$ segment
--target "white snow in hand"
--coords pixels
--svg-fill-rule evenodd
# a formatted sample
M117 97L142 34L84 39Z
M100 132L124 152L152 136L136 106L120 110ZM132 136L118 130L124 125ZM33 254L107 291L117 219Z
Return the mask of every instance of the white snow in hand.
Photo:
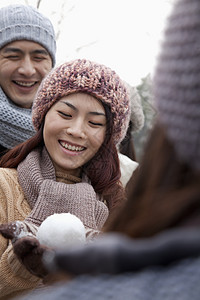
M37 236L40 243L47 246L47 247L68 249L74 246L85 243L86 239L85 228L82 222L79 218L72 214L68 213L63 213L59 214L54 214L46 218L42 223L38 229Z

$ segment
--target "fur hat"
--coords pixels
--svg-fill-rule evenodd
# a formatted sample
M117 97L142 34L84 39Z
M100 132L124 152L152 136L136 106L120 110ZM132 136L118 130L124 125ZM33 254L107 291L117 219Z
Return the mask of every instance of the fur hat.
M160 56L155 73L154 84L154 94L159 114L159 121L165 126L167 135L174 145L177 154L180 160L187 163L194 169L200 170L200 0L179 0L176 3L168 20L168 25L166 29Z
M53 26L50 20L44 16L31 6L25 5L16 4L7 6L0 9L0 49L6 45L14 41L19 40L28 40L33 41L43 46L47 50L51 57L53 66L55 65L56 42L55 38L55 34Z
M144 121L145 119L142 104L141 97L138 92L136 87L133 87L129 86L131 107L131 115L130 119L132 123L132 132L136 132L142 129L144 125Z
M110 107L113 118L113 139L117 145L125 136L128 126L130 118L130 97L125 84L113 70L103 65L83 59L77 59L63 64L51 71L43 81L39 89L33 104L32 115L33 124L36 130L39 129L49 108L57 101L64 96L77 92L85 92L95 97L105 103Z

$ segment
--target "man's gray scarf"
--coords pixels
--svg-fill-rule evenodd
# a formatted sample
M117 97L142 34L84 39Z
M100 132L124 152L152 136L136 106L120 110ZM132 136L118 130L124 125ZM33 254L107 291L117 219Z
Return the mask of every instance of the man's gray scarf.
M31 109L20 108L10 101L0 87L0 145L8 149L10 149L20 143L23 142L33 136L35 132L32 124L31 115Z

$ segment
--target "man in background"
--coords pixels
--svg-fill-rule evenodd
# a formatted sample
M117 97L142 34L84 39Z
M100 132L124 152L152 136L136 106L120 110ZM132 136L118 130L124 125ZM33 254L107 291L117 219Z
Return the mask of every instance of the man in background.
M56 42L54 29L51 21L32 7L27 5L20 5L16 4L7 6L0 9L0 157L7 150L24 141L31 137L34 133L31 118L31 108L34 97L42 80L49 72L55 64Z

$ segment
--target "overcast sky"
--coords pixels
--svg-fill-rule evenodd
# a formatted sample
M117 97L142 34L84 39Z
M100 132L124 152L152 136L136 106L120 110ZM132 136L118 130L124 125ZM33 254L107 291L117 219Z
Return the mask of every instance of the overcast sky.
M160 42L162 38L166 20L172 7L173 0L75 0L56 0L52 1L46 0L42 0L39 10L50 18L55 26L56 32L61 31L58 38L57 59L57 64L76 58L87 58L94 61L105 64L115 70L121 77L131 85L135 85L139 84L141 79L149 73L153 74L157 56L160 48ZM29 4L35 7L37 1L33 0L26 1L0 0L0 7L10 4L18 3Z

